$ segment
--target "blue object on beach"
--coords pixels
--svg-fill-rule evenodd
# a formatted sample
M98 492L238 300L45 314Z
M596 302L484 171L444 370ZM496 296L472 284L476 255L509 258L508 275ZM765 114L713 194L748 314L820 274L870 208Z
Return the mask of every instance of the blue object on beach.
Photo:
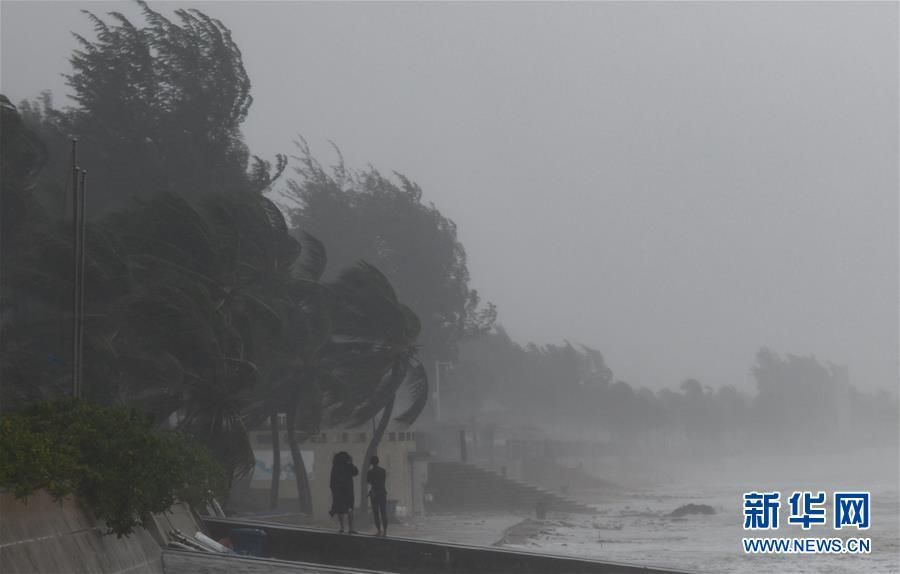
M262 557L264 553L266 537L266 532L260 529L254 528L236 528L231 530L230 536L235 552L239 554Z

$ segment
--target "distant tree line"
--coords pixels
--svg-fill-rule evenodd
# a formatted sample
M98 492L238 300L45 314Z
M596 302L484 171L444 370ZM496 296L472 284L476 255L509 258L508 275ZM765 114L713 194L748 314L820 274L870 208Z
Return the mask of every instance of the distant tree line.
M885 391L865 393L851 385L847 367L821 363L813 356L780 355L765 347L759 350L750 372L757 383L755 395L741 391L729 384L714 389L693 378L681 382L677 387L654 391L616 379L598 350L566 343L562 345L519 345L499 326L491 332L463 344L459 362L443 389L445 409L458 420L487 419L577 432L584 436L601 436L632 447L663 451L723 452L739 449L827 449L897 442L898 434L897 396Z

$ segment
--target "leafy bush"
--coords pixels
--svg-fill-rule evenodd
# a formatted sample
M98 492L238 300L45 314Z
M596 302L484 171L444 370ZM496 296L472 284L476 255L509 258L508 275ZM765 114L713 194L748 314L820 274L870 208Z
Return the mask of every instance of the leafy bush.
M23 499L37 490L46 490L56 499L73 494L107 524L108 532L120 537L131 533L149 514L165 511L178 499L193 504L203 504L223 490L225 474L209 453L178 432L156 430L148 417L130 409L89 404L79 400L69 399L38 404L20 413L4 415L0 423L0 487L10 490L18 498Z

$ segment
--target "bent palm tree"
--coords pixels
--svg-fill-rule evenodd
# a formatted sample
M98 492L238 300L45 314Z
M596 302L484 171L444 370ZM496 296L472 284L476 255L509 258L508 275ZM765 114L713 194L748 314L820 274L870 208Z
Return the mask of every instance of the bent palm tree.
M427 402L427 379L426 370L417 358L418 349L416 341L421 329L419 319L411 309L399 301L388 279L375 267L365 262L361 262L342 273L331 285L336 301L334 312L336 346L346 355L367 357L363 362L382 367L369 370L368 376L360 377L354 388L356 398L346 419L347 426L358 426L382 413L366 451L360 478L360 501L364 500L366 475L371 457L375 454L393 413L398 392L405 387L410 397L410 405L394 419L405 425L412 424L424 409Z

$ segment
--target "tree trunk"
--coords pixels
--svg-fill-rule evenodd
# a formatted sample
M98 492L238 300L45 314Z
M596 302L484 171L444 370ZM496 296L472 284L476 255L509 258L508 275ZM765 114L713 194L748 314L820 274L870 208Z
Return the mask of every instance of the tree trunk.
M370 458L375 455L378 447L390 420L396 396L392 395L382 412L382 415L377 427L373 432L373 436L368 446L362 462L360 466L361 470L360 477L360 507L365 509L366 501L366 485L367 487L366 476L370 466Z
M270 494L270 509L275 510L278 505L281 468L280 430L277 411L273 411L270 415L270 424L272 435L272 451L273 455L272 474L272 478Z
M299 509L301 513L312 514L312 502L310 489L307 474L300 450L296 434L296 408L292 405L287 410L287 434L291 453L298 496Z

